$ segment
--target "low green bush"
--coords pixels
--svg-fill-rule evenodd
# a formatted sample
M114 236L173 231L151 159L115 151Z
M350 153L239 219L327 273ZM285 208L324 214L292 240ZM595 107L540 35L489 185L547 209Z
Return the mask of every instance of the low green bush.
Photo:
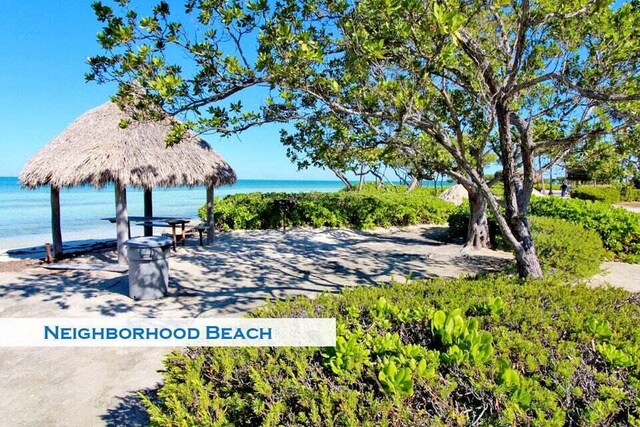
M288 199L294 202L286 214L286 222L288 227L343 227L361 229L369 229L377 227L403 226L424 223L445 223L454 206L432 195L429 189L419 188L408 194L399 191L315 193L258 193L229 195L221 199L216 199L214 215L216 227L221 230L244 229L272 229L281 227L282 217L276 200ZM200 218L205 219L207 209L204 205L199 211Z
M585 229L581 226L561 219L545 217L533 217L529 218L531 225L531 231L543 271L550 273L565 273L573 277L583 278L592 276L600 271L600 266L606 255L601 238L595 231Z
M606 255L601 238L595 231L587 230L581 226L561 219L530 216L529 220L531 225L531 231L541 265L545 273L558 274L566 274L572 277L589 277L598 272L601 263ZM465 237L469 218L468 205L462 205L449 215L449 236L453 238ZM501 234L496 221L489 215L488 221L491 241L493 246L505 250L510 250Z
M640 201L640 189L627 185L622 187L620 192L622 201L631 202L636 201Z
M598 201L608 203L617 203L621 201L621 193L620 188L612 185L600 186L592 186L582 185L571 190L571 197L574 198L584 200Z
M640 214L630 212L624 209L612 206L607 203L549 197L540 197L531 199L530 210L530 215L560 218L581 225L586 229L595 231L601 238L605 248L610 251L619 259L628 262L640 263Z
M555 193L555 191L560 191L561 189L561 183L554 182L555 183L552 185L552 189ZM545 178L544 193L548 193L550 187L549 186L549 180ZM540 182L534 184L534 188L539 191L542 191L543 187L542 183Z
M599 186L579 186L572 191L572 197L575 198L585 200L599 201L609 203L617 203L621 201L631 202L634 201L640 201L640 189L635 188L631 185L603 185Z
M325 294L313 300L302 297L273 303L253 313L258 317L335 317L337 321L337 342L335 348L192 348L171 353L165 361L164 381L155 398L143 398L153 426L459 426L471 425L518 426L534 425L543 426L640 426L640 306L638 298L620 289L568 285L555 279L522 282L512 278L490 276L475 280L433 280L347 290L338 295Z
M454 238L465 238L467 234L468 228L468 222L470 217L469 206L468 202L462 204L457 207L449 214L447 222L449 226L448 231L449 237Z

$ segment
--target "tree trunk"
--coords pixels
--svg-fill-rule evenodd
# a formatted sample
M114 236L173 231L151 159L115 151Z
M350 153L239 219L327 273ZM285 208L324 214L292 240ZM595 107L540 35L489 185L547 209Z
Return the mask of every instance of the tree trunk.
M487 203L486 201L477 190L473 189L471 191L467 190L469 194L469 201L470 213L465 246L467 248L476 250L490 247L490 235L487 214Z
M526 217L533 184L533 158L530 129L524 126L519 117L512 116L506 106L499 102L496 106L496 113L502 158L505 214L504 215L492 206L501 230L515 253L518 272L521 278L542 278L543 274L535 249L528 222ZM514 154L513 134L511 128L513 124L520 134L521 142L520 146L524 171L524 176L520 177L516 169L516 160Z
M353 185L351 183L347 178L342 171L332 169L332 170L337 177L341 180L347 189L351 190L353 189Z
M379 171L373 169L370 171L374 176L376 185L376 189L381 189L384 185L383 179L384 181L383 175L381 175Z
M413 191L418 185L418 178L414 176L412 176L411 181L406 191L406 193L409 193Z
M362 191L365 182L365 178L364 165L361 165L360 170L359 177L359 181L357 190L358 192Z
M150 187L149 189L145 188L144 191L144 215L147 219L153 217L152 189ZM153 225L144 225L144 236L153 236Z
M515 251L517 271L520 277L539 278L543 277L543 273L539 261L533 242L530 237L527 240L531 243L526 246L524 243L518 246Z

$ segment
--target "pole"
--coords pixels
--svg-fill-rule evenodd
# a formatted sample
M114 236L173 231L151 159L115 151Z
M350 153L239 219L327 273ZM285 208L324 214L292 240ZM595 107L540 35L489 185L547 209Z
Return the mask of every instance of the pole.
M145 218L149 218L153 217L152 194L152 190L150 187L149 189L145 188L144 191L144 214ZM153 225L144 225L144 236L153 236Z
M213 242L214 230L214 188L212 183L207 186L207 243L208 245Z
M116 179L115 186L116 223L117 239L117 244L118 264L127 264L126 248L124 244L128 237L128 216L127 209L126 186Z
M54 254L54 259L61 259L63 255L61 228L60 201L59 193L59 189L51 185L51 213L52 235Z

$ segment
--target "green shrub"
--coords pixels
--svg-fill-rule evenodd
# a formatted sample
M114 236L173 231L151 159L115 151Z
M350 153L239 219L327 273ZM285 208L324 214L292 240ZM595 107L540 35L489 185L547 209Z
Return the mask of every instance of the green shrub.
M629 185L627 185L622 187L620 193L622 201L631 202L636 201L640 201L640 189L636 188L634 188Z
M242 229L272 229L281 227L282 216L276 200L283 199L292 199L295 203L285 216L288 227L344 227L360 229L369 229L378 227L402 226L423 223L444 223L454 206L433 196L429 189L419 188L408 194L398 191L319 193L259 193L230 195L215 201L215 219L216 227L223 230ZM200 218L206 217L206 207L204 205L199 212Z
M530 206L530 215L560 218L580 225L599 234L606 249L610 251L622 261L640 263L640 215L606 203L550 197L544 198L532 198Z
M457 207L449 214L447 222L449 226L448 231L449 237L454 238L466 238L468 229L468 224L470 216L469 207L469 203L463 203Z
M572 197L575 198L585 200L599 201L609 203L617 203L621 201L625 201L629 202L636 201L640 201L640 189L634 188L630 185L604 185L602 186L581 186L572 191Z
M575 277L589 277L599 272L601 264L605 257L605 252L601 238L595 231L587 230L580 226L564 220L545 217L530 217L531 231L542 267L545 272L558 273L565 273Z
M605 256L602 240L595 231L587 230L581 226L561 219L530 216L529 220L531 225L531 231L542 268L547 273L554 273L567 274L574 277L587 277L591 276L599 271L599 267ZM468 205L462 205L449 215L449 237L465 237L469 218ZM492 245L504 250L510 250L500 232L496 222L489 214L489 228Z
M561 189L561 183L554 182L552 186L552 190L555 192L556 191L560 191ZM544 189L545 194L548 193L550 187L549 184L549 178L545 179ZM539 191L542 191L543 187L542 182L539 182L534 184L534 188Z
M602 186L590 186L582 185L571 190L571 197L574 198L584 200L598 201L608 203L618 203L621 199L620 188L612 185Z
M171 353L165 361L164 382L155 399L144 399L154 426L296 426L535 425L566 426L599 425L638 425L640 408L640 307L637 298L620 289L568 285L555 280L523 282L511 278L490 276L477 280L433 280L347 290L338 295L325 294L312 301L304 297L273 303L255 312L257 317L336 317L338 339L335 348L192 348Z

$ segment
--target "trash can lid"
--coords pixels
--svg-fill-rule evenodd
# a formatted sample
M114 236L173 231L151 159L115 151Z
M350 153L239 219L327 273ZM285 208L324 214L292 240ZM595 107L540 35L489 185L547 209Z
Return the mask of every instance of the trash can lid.
M161 247L170 246L172 243L172 239L168 237L162 236L151 236L147 237L140 237L127 240L124 244L131 247L140 248Z

